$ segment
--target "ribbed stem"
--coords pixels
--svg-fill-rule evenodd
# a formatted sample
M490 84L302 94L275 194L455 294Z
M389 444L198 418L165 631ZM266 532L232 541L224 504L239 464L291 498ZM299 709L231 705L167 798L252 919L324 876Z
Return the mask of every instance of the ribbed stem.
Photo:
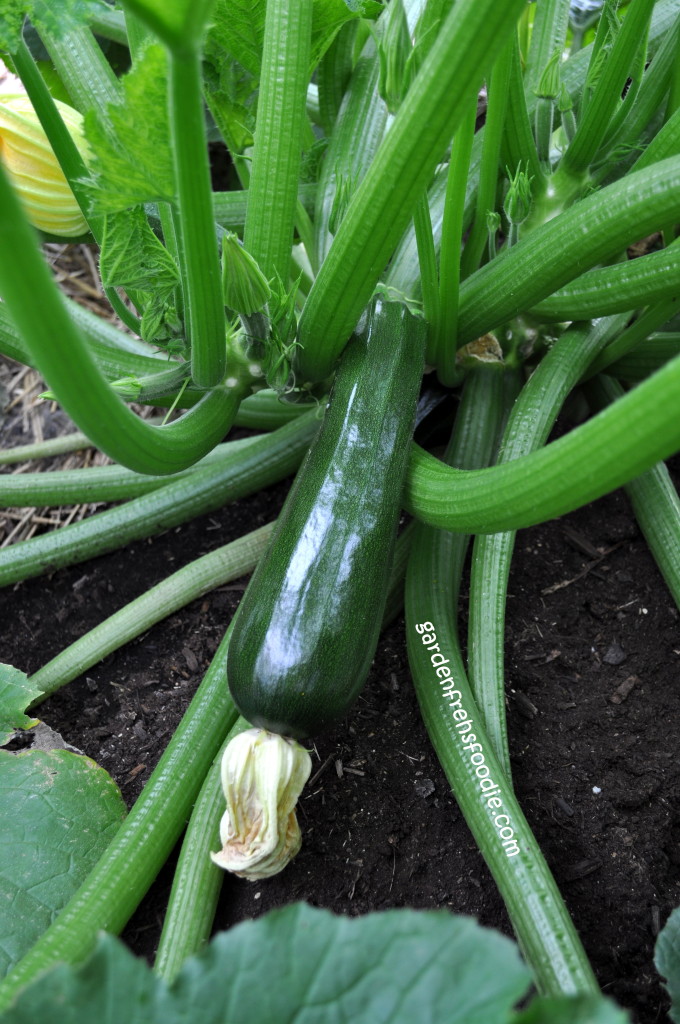
M39 703L108 655L174 612L223 584L251 572L266 548L273 525L268 524L195 560L169 576L80 637L31 676L31 680L42 692Z
M197 516L221 507L224 503L254 492L285 477L297 469L318 427L316 414L311 412L282 427L274 433L258 438L230 459L217 466L209 466L121 506L107 510L79 523L74 523L55 532L36 537L0 551L0 586L67 565L77 563L123 546L133 540L154 535Z
M676 604L680 609L680 498L664 463L659 463L645 473L629 482L625 488L641 530L663 577ZM622 387L610 377L598 376L588 386L588 395L594 402L596 409L618 400L624 393Z
M225 672L228 632L215 656L207 673L171 741L137 801L104 854L71 899L43 935L0 984L0 1013L10 1005L18 991L57 962L78 963L90 953L100 931L120 932L149 888L179 837L207 772L225 736L236 720L237 714L225 683Z
M219 850L219 827L224 808L224 796L221 783L221 762L224 751L233 738L251 726L239 716L228 734L207 775L192 811L180 852L154 964L154 971L171 982L187 958L199 952L209 940L216 908L225 872L211 861L210 853Z
M303 379L317 380L326 378L355 326L395 246L411 218L415 202L420 198L463 114L471 91L477 87L482 77L481 67L494 59L513 29L523 4L518 0L500 5L493 0L459 0L444 21L427 59L409 90L363 182L359 186L308 297L299 326L299 368Z
M676 358L607 409L558 440L537 451L506 464L483 470L464 472L455 470L414 446L406 482L405 507L425 522L448 530L489 533L528 526L564 514L626 483L680 448L680 359Z
M225 322L218 249L216 244L202 92L201 62L199 50L192 50L170 53L169 72L169 103L171 138L177 194L178 214L176 228L178 232L184 300L191 346L192 376L198 386L208 388L221 383L226 371Z
M598 992L598 986L553 878L487 736L464 671L453 613L455 606L455 566L449 557L449 533L420 526L416 532L407 575L406 598L406 621L409 662L423 718L431 740L458 803L502 895L522 949L540 991L547 994Z
M514 531L478 536L475 541L471 567L468 642L468 669L470 684L491 744L507 778L511 778L505 709L504 650L507 587L515 536ZM594 356L620 328L622 317L617 317L593 325L578 326L567 331L542 360L519 395L507 424L498 460L499 464L510 462L544 444L564 400Z
M273 280L278 276L287 287L294 226L309 73L312 14L312 0L298 0L293 5L286 0L269 0L266 6L262 68L244 240L245 247L257 261L266 277Z

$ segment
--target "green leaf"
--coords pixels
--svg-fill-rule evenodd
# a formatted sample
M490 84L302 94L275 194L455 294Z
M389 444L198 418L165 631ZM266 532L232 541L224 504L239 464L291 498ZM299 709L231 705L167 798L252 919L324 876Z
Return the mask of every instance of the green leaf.
M266 0L218 0L208 36L206 51L218 55L222 51L234 59L255 78L259 79L264 35Z
M64 750L39 751L33 750L18 754L0 750L0 819L3 823L0 839L0 977L4 975L33 944L73 894L115 834L126 813L126 808L119 790L107 772L90 759Z
M215 54L226 53L258 80L260 76L266 7L266 0L218 0L208 38L208 50ZM384 6L374 0L314 0L313 13L310 73L317 65L338 31L348 21L359 18L377 18Z
M153 232L141 207L136 207L120 215L106 218L100 260L100 271L104 286L136 289L153 292L166 296L179 284L179 273L173 258Z
M108 105L106 121L100 120L94 110L85 114L85 133L92 152L87 162L92 172L92 180L87 182L94 210L98 214L112 213L148 201L173 201L175 196L174 175L168 118L168 75L167 56L160 44L149 45L131 71L122 78L123 102Z
M191 1024L198 1019L204 1024L259 1024L295 1020L305 1024L346 1021L355 1024L413 1024L414 1020L442 1024L504 1024L511 1008L527 989L530 977L512 941L480 927L475 921L442 911L426 912L395 910L359 918L336 917L327 912L297 903L218 935L203 954L188 961L169 988L110 935L102 937L90 961L78 968L60 966L25 990L3 1017L3 1024L33 1024L36 1020L53 1018L58 1006L59 1024L119 1024Z
M601 996L591 995L578 995L540 998L534 999L525 1011L515 1014L511 1019L510 1024L630 1024L630 1017L627 1012L618 1007L611 1001Z
M173 301L174 289L180 284L180 274L173 258L152 231L141 206L106 217L100 257L100 273L105 287L120 287L135 295L136 304L142 308L142 338L148 343L159 343L177 334L182 329Z
M27 717L24 713L25 709L43 692L40 688L33 685L25 673L9 665L0 663L0 747L7 743L16 729L24 729L29 728L36 724L37 720Z
M655 965L658 971L666 980L666 986L672 1002L670 1017L676 1024L680 1024L680 908L676 908L670 915L656 942L654 960Z
M311 70L315 68L332 42L339 29L348 21L358 18L363 18L372 20L378 17L384 9L382 4L371 0L314 0L311 47Z

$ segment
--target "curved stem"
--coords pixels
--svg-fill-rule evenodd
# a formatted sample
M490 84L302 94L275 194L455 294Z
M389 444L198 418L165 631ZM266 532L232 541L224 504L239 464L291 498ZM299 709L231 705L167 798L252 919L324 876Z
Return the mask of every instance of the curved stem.
M404 506L423 521L449 530L482 533L490 533L532 525L566 513L624 484L680 449L680 358L676 358L614 404L590 420L538 451L509 463L484 470L465 472L452 469L414 445L406 483Z
M133 540L154 535L194 517L217 509L227 501L235 500L284 478L297 469L318 427L317 415L313 412L300 417L271 434L258 438L221 464L195 470L187 476L166 484L158 490L51 533L35 537L0 551L0 586L85 560L116 549Z
M229 581L251 572L266 548L271 534L272 524L268 524L193 561L151 588L76 640L32 675L31 680L42 692L39 703L102 659L180 608Z
M471 565L468 640L468 670L470 683L491 744L507 778L511 778L505 710L504 653L507 586L515 537L514 531L478 536L475 541ZM564 400L594 356L621 327L622 316L592 325L579 325L566 332L545 356L520 393L507 424L497 463L507 463L543 445Z
M598 986L554 880L491 745L465 675L453 613L456 592L455 569L448 552L450 534L420 525L416 532L407 575L406 596L406 621L409 662L425 726L459 805L498 886L524 954L533 971L537 986L545 994L598 992ZM428 647L436 643L442 659L435 669Z
M676 604L680 609L680 498L664 463L659 463L629 482L625 488L636 518L650 550ZM620 385L610 377L598 376L587 387L588 395L594 399L596 409L618 400L624 393Z
M616 256L627 244L657 229L663 223L680 219L680 156L675 156L627 176L579 202L548 222L535 228L514 246L480 269L461 285L458 346L464 345L530 308L597 263Z
M4 209L0 228L0 244L5 252L12 252L14 258L0 262L0 292L17 329L25 342L32 359L70 416L97 446L117 461L139 472L163 475L186 468L213 448L229 429L245 391L243 384L230 391L222 387L210 393L181 419L162 427L151 426L134 415L115 394L101 375L82 337L72 321L37 247L34 233L27 222L4 172L0 172L0 206Z
M663 250L607 267L589 271L532 308L532 314L544 321L584 320L609 315L648 305L665 303L680 296L680 246L677 241Z
M178 251L182 261L182 279L191 346L192 376L198 386L207 388L216 386L224 377L226 366L225 320L218 250L216 244L202 92L201 62L198 48L180 52L171 52L169 59L169 103L171 136L177 194L177 227L180 243Z
M58 962L77 963L88 955L100 931L120 932L149 888L179 837L207 772L225 736L238 716L224 681L229 632L227 632L206 675L173 737L141 794L106 851L74 895L43 935L0 984L0 1013L8 1007L18 992L39 974Z

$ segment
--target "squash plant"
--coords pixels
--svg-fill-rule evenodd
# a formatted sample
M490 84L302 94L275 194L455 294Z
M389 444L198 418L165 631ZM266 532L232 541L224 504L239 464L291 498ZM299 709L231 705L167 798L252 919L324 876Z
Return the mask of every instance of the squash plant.
M94 994L103 980L130 994L130 1019L151 1003L158 1017L184 1019L194 991L240 952L226 987L210 1009L216 1020L272 1014L241 995L251 967L285 944L338 945L343 966L335 974L299 952L308 974L282 978L277 1016L308 1007L301 991L318 982L320 1002L355 1020L622 1021L626 1015L604 1001L561 897L512 791L504 713L503 625L509 566L516 529L560 515L624 484L674 599L680 602L680 504L662 461L680 448L680 358L674 324L678 294L677 224L680 219L680 0L607 0L587 36L579 5L563 0L392 0L384 6L374 0L125 0L115 7L79 0L5 4L0 40L31 101L0 119L0 241L0 351L40 370L54 395L87 438L117 463L103 469L1 477L4 505L117 500L116 508L0 552L0 583L7 585L149 536L290 475L310 450L277 528L257 530L174 574L28 677L7 666L0 677L0 722L6 736L32 723L25 712L163 615L262 561L239 612L160 763L122 825L119 802L110 798L105 843L94 844L45 919L43 934L15 943L0 996L8 1021L33 1019L59 1001L75 1020L101 1014ZM249 726L236 710L278 732L307 737L349 710L369 666L380 624L404 599L411 670L426 726L457 799L505 900L530 976L500 939L468 934L469 925L441 914L378 916L353 926L298 907L216 939L202 959L182 965L209 937L221 873L210 859L220 803L220 751ZM83 225L99 247L102 285L127 332L62 299L42 261L34 227L72 233ZM191 814L160 945L154 980L110 937L94 949L99 931L120 932L165 861ZM441 458L409 442L422 366L461 398L449 446ZM30 51L23 21L26 13L78 114L61 115ZM482 975L450 972L458 944L498 961L496 1002L484 1003ZM221 194L210 189L207 132L227 146L239 188ZM556 441L545 442L568 395L581 384L594 415ZM473 536L467 660L458 636L457 605L462 564ZM402 1000L346 996L352 977L358 994L377 961L385 968L380 992L402 980ZM0 791L12 772L30 792L34 758L0 752ZM95 33L128 46L131 70L118 79L96 43ZM401 935L437 967L425 986L406 970ZM290 825L290 792L264 777L269 809ZM128 403L155 405L164 415L162 424L137 418ZM12 876L12 893L47 883L44 875ZM400 503L415 519L392 550ZM223 441L233 423L260 431L245 441ZM515 1014L531 976L542 997ZM67 782L60 820L79 820ZM651 235L646 255L629 260L627 247ZM302 545L317 552L305 566L290 555ZM49 985L30 983L56 963Z

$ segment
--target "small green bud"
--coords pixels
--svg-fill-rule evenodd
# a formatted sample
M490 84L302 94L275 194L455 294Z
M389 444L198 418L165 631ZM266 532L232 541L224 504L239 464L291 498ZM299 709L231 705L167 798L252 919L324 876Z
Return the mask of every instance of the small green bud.
M564 83L562 83L557 101L557 108L560 113L565 113L573 109L573 103L569 92Z
M225 305L235 312L248 316L262 309L268 302L271 292L268 282L252 255L245 249L235 233L226 232L222 240L222 285Z
M380 70L379 93L385 102L390 113L396 113L406 92L406 66L412 50L412 44L402 0L390 0L386 15L385 29L379 45Z
M556 99L560 91L560 71L561 55L559 50L555 50L549 59L542 72L537 86L534 92L537 97L547 99Z
M521 162L513 178L507 171L510 180L510 185L503 204L504 211L511 225L521 225L527 218L530 212L532 204L531 185L531 179L527 173L521 169Z
M495 235L500 229L501 225L501 219L500 214L492 210L488 210L486 213L486 223L488 232Z

